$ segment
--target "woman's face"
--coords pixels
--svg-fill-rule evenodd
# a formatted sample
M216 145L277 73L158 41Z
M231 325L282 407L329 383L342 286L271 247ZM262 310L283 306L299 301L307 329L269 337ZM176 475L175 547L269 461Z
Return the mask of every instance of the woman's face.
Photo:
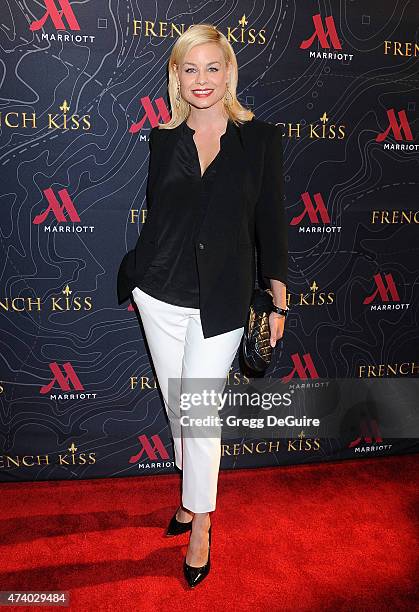
M181 91L181 95L188 103L197 108L208 108L212 106L222 99L226 91L226 84L229 80L229 71L225 63L221 48L215 43L205 43L193 47L185 56L182 63L178 69L178 75Z

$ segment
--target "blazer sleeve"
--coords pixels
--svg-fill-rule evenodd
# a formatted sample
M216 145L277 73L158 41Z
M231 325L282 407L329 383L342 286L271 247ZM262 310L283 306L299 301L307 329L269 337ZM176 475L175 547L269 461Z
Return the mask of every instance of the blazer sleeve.
M282 129L276 125L270 124L270 131L266 145L264 160L264 165L261 188L256 205L255 214L255 226L262 276L268 279L275 279L287 284L288 266L288 228L283 199L284 195Z
M153 188L157 174L158 162L157 160L158 148L156 141L157 137L156 133L159 129L157 126L151 129L149 137L149 161L147 183L146 191L147 209L151 209L153 203L152 198Z
M135 272L135 259L136 255L135 248L128 251L124 256L119 267L117 277L117 287L118 303L120 304L129 298L133 287L132 279ZM157 126L150 131L149 140L149 150L150 150L147 182L146 193L148 210L152 203L152 196L154 181L156 176L158 165L157 157L156 136Z

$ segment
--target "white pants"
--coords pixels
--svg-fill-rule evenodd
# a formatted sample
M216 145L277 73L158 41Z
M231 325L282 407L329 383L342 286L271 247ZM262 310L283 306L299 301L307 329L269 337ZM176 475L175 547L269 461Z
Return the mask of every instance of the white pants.
M135 286L132 294L139 311L159 384L170 423L179 422L181 414L180 405L180 393L184 393L187 386L187 379L217 379L215 392L223 393L230 367L234 359L244 331L244 327L204 339L201 323L199 309L169 304L157 299ZM176 466L183 471L182 492L182 505L191 511L201 513L215 510L218 478L221 455L221 426L215 437L199 437L173 436L173 426L172 431ZM172 380L168 382L168 378L179 380L179 385L174 385ZM180 425L174 430L181 431Z

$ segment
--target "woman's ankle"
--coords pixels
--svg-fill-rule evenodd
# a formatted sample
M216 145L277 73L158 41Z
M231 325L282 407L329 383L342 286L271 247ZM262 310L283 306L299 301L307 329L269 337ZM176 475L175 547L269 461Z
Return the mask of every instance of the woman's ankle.
M189 516L193 517L195 513L186 508L182 505L180 505L180 509L186 514L191 515Z
M185 520L182 522L189 522L189 519L193 519L194 513L185 508L184 508L181 504L178 509L176 514L178 519L184 518L183 519Z
M194 514L193 523L193 527L197 528L208 529L211 523L211 519L210 514L209 512L205 513L196 513Z

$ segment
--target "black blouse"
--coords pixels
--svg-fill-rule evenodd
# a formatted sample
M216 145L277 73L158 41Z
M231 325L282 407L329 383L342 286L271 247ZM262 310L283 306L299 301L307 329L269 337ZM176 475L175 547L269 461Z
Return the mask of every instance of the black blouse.
M153 203L159 208L158 231L158 242L155 256L138 286L147 293L160 300L176 305L199 308L199 282L194 242L207 210L209 197L217 174L217 167L222 156L225 152L225 145L227 140L234 137L234 126L229 119L226 132L220 137L220 151L201 176L201 171L197 149L193 137L194 131L184 120L181 126L181 135L159 186L160 201Z

